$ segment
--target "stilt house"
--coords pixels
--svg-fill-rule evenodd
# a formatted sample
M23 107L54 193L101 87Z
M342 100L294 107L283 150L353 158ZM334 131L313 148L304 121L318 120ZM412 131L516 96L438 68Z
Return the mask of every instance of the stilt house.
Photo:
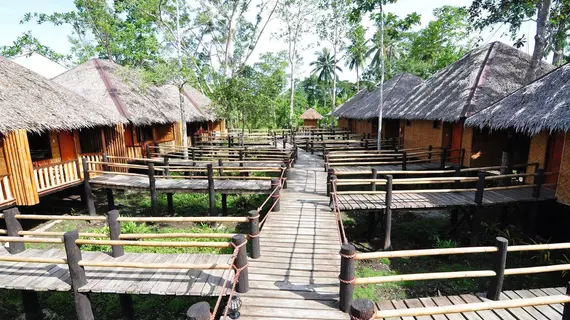
M15 205L33 205L39 203L39 197L77 184L81 182L80 165L77 159L80 149L80 142L77 138L77 130L91 130L96 127L121 125L125 120L118 112L108 110L105 106L92 102L73 92L15 63L0 57L0 143L0 207Z
M304 127L314 127L314 128L318 127L318 120L322 120L324 117L317 111L313 108L309 108L311 109L306 110L299 118L303 120L304 122Z
M484 131L493 136L523 136L525 140L529 141L525 161L530 163L536 162L547 172L559 173L545 177L545 184L555 184L558 201L570 206L570 65L566 64L528 85L523 87L489 107L474 114L466 120L466 127L475 131ZM512 161L517 150L516 141L512 140L493 141L499 150L506 150Z

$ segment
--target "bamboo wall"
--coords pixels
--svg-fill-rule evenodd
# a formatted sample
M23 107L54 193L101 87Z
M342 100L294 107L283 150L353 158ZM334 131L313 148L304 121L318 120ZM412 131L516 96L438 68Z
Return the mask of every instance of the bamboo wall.
M34 205L39 203L39 197L37 187L34 181L34 176L33 167L26 130L17 130L7 134L4 139L4 148L8 171L11 176L11 184L12 192L16 200L16 205Z
M473 141L474 143L473 136L473 130L475 130L471 127L465 127L465 125L463 129L462 144L462 148L465 149L465 154L464 161L463 165L468 167L471 166L472 159L471 158L473 154Z
M404 148L427 148L430 144L434 147L442 147L442 132L443 125L436 129L433 128L433 121L421 120L414 120L410 122L411 125L404 124Z
M570 205L570 131L565 136L563 155L562 156L562 161L560 169L560 173L558 182L557 193L558 201L567 205Z
M0 134L0 175L4 175L8 173L7 166L4 153L4 136Z
M182 126L180 122L177 122L173 124L173 129L174 141L176 146L181 146L183 145L183 141ZM192 139L188 139L188 143L190 143L190 140Z
M533 162L539 163L539 168L544 168L546 159L547 145L548 147L549 132L543 131L538 134L532 137L530 141L530 145L528 159L527 163L535 163ZM528 167L527 172L531 173L535 173L535 167ZM527 178L528 183L534 183L532 177Z
M318 127L318 120L314 120L304 119L304 126L307 127Z
M344 128L348 128L348 119L346 118L339 118L338 121L338 127Z
M171 124L159 124L153 125L153 138L156 143L160 143L174 141L175 139L174 133L175 129L175 124L173 123L169 123Z
M125 142L125 128L123 124L119 124L111 127L103 127L102 132L104 143L104 152L112 156L123 157L127 157L127 148Z

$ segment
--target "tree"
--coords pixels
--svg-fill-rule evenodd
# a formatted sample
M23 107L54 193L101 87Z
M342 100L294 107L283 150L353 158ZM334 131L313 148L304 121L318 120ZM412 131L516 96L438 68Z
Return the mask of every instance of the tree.
M342 72L342 69L337 65L338 61L331 54L326 47L320 52L316 52L317 56L316 60L310 63L313 68L312 73L317 76L318 80L328 86L332 83L336 83L338 77L336 71ZM334 106L336 98L336 85L333 85L332 89L330 89L331 99L333 111L334 113Z
M319 34L321 39L328 41L332 48L333 74L338 62L340 60L339 55L340 51L343 51L346 40L345 36L349 26L348 20L350 11L350 0L320 0L320 7L323 12L317 25L317 31ZM336 106L337 78L333 76L332 80L331 111L334 113ZM334 117L331 116L331 127L334 127Z
M367 42L365 38L365 34L366 30L360 23L353 23L347 35L350 42L346 49L347 55L347 62L346 64L349 68L351 70L355 69L356 73L356 92L360 91L360 71L363 67L366 59L366 54L368 50L367 46Z
M295 96L295 82L296 68L302 59L300 53L307 48L302 46L301 42L302 38L309 29L311 21L314 21L314 17L316 6L313 0L287 0L280 4L278 9L279 19L284 23L278 35L282 39L288 44L288 60L290 71L290 88L289 109L290 123L292 126L293 122Z
M535 44L530 64L526 74L526 79L527 83L532 81L536 78L536 74L540 61L549 53L548 49L549 43L553 43L552 39L556 39L555 32L548 32L554 29L552 24L551 13L554 1L554 8L559 8L568 1L563 0L475 0L469 8L470 18L475 28L482 30L490 26L497 24L508 24L511 34L516 46L521 46L524 42L524 37L518 37L518 32L523 22L532 20L536 21L537 30L535 36ZM558 23L568 23L566 19L558 19Z
M33 37L31 31L30 31L23 34L14 41L12 45L8 46L0 46L0 55L9 58L21 55L30 55L33 53L37 53L46 57L56 62L69 66L71 58L71 55L66 55L60 54L55 51L49 47L42 44L40 42L37 38Z

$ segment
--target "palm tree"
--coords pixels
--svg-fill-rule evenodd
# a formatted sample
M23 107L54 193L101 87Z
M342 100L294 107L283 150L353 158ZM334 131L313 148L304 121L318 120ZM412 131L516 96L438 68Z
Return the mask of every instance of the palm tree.
M342 69L337 65L339 61L335 61L329 50L325 46L321 52L316 51L317 59L309 64L314 67L312 74L316 75L318 80L326 85L330 85L333 80L333 76L336 80L338 77L336 71L342 72ZM333 105L334 107L334 100Z
M365 34L366 30L360 25L358 25L350 29L348 36L349 40L350 38L350 43L347 48L346 52L347 56L347 65L351 71L355 68L357 77L356 80L356 87L358 93L359 89L360 71L364 65L367 55L368 50L367 43L368 42L365 38Z

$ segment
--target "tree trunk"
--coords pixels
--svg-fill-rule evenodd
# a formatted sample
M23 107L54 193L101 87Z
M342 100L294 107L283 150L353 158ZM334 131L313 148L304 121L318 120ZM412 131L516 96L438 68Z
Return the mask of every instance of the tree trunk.
M554 35L554 48L553 53L554 51L553 60L553 65L557 66L561 66L564 62L564 58L565 42L564 40L560 40L559 41L558 36Z
M384 42L384 26L383 7L380 3L380 31L381 35L380 54L381 74L380 87L380 91L379 112L378 121L377 144L377 149L380 150L382 149L381 142L381 136L383 115L384 99L383 93L384 75L385 71Z
M333 76L332 74L333 80L333 85L331 99L332 102L331 107L331 129L334 128L334 117L333 115L335 111L336 107L336 95L337 79L336 75L337 61L337 47L336 43L333 47L334 52L333 57ZM337 41L337 39L334 40Z
M356 72L357 76L356 83L357 92L359 92L360 91L359 86L359 68L358 64L354 67L356 67Z
M184 146L183 153L184 159L188 159L188 138L187 131L186 114L184 106L184 100L183 87L179 87L179 104L181 115L182 140L183 148Z
M535 44L529 68L525 78L527 84L535 80L538 67L545 54L547 43L548 24L550 17L550 11L552 3L552 0L541 0L538 5L537 24L537 31L535 37Z
M292 63L291 61L291 68L290 85L291 89L290 96L290 104L289 109L290 107L289 114L289 122L292 129L293 126L294 104L294 89L295 91L294 74L295 70L293 61Z

